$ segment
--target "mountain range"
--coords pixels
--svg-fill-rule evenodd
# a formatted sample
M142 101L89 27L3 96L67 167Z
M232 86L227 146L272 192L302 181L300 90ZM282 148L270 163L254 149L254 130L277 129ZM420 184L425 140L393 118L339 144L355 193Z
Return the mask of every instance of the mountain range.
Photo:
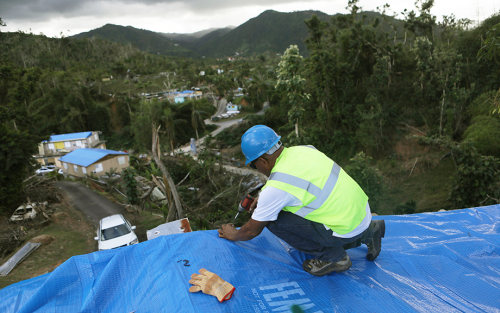
M140 50L155 54L188 57L206 57L219 58L231 56L238 54L244 56L269 53L282 53L291 45L297 45L301 54L305 56L309 55L304 42L308 35L308 31L304 21L310 19L312 15L317 15L319 19L330 22L332 16L319 11L300 11L288 13L284 13L271 10L267 10L237 27L231 27L210 29L190 34L160 33L135 28L131 26L123 26L107 24L100 28L72 36L71 38L87 38L95 36L107 40L135 46ZM380 13L370 12L362 12L370 17L378 17Z

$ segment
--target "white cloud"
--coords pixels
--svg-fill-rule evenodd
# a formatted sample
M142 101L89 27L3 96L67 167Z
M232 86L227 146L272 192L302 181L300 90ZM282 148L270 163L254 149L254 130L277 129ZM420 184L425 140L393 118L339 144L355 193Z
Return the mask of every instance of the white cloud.
M42 32L48 36L58 36L62 32L66 35L72 35L98 28L108 23L145 29L158 32L190 33L214 27L238 26L266 10L270 9L282 12L287 12L309 10L316 10L332 15L338 13L346 13L347 0L315 1L265 0L256 0L245 2L222 0L207 1L201 0L174 1L168 0L84 0L77 1L62 0L0 0L0 16L7 25L0 31L31 31L36 34ZM443 15L449 15L453 12L457 18L469 18L475 21L485 19L500 9L500 0L491 0L461 1L459 6L456 0L437 0L431 12L439 18ZM378 3L371 0L361 0L359 4L365 10L373 10L387 2L396 13L401 13L405 7L410 10L415 9L413 0L382 0Z

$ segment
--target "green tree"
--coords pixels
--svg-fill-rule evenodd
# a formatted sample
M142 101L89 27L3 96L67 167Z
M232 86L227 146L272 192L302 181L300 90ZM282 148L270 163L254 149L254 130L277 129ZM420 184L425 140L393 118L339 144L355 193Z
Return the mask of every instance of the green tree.
M135 178L137 174L134 168L126 168L122 170L123 184L125 188L125 193L127 197L129 203L135 205L139 203L139 194L137 188L137 182Z
M434 4L434 0L417 0L415 4L419 12L419 15L413 10L409 12L405 9L403 13L405 18L405 22L404 27L411 32L417 36L424 36L431 42L435 41L434 40L433 28L436 26L436 16L432 15L430 11Z
M168 103L164 101L158 101L156 98L150 101L146 100L140 102L136 112L132 113L132 121L131 128L137 146L146 151L148 151L152 145L152 130L151 125L155 124L160 126Z
M32 120L37 117L29 112L27 104L34 91L34 85L39 76L36 70L19 70L11 65L0 66L0 112L0 213L10 213L20 201L23 201L23 182L25 178L32 175L34 162L33 156L38 152L38 143L44 138L38 135Z
M478 53L478 62L485 61L492 61L499 65L500 63L500 22L489 29L486 34L486 39L485 39L481 48ZM500 113L500 88L494 98L493 108L492 113Z
M199 141L199 137L198 130L200 127L205 128L205 124L204 119L205 118L209 117L209 113L199 110L199 102L195 101L194 101L190 104L192 105L191 116L191 124L196 133L197 138Z
M176 115L170 107L169 107L164 110L163 115L162 121L164 122L165 126L165 136L170 143L170 145L172 153L174 153L174 143L176 140L176 125L178 125L182 123L186 123L188 122L184 119L175 119L175 115Z
M450 154L454 161L457 167L457 171L453 179L453 188L448 198L453 209L460 209L487 205L496 204L500 198L500 160L492 156L484 156L479 153L475 147L473 142L468 140L461 143L454 142L448 137L434 137L423 138L419 138L425 143L437 145L450 149Z
M299 137L299 121L304 111L303 102L308 99L310 95L305 92L305 79L301 77L300 73L302 64L303 57L299 55L299 50L297 46L292 45L284 53L278 66L278 80L276 84L276 89L283 91L287 100L288 116L289 122L295 125L295 133L296 137Z

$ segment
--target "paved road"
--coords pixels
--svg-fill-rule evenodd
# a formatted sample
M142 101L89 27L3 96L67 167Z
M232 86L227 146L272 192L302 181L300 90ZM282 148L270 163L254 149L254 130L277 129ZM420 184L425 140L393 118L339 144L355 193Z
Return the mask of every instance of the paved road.
M89 188L79 183L64 181L54 183L56 187L60 188L63 193L67 196L70 201L70 204L79 210L97 227L102 218L115 214L125 214L127 213L126 209L122 206L113 202Z
M213 122L209 119L205 120L205 124L213 124L218 126L218 128L210 134L214 137L225 129L239 122L239 119L236 119L227 121L223 120L219 122ZM196 141L196 146L198 151L204 148L204 143L205 137L203 137ZM189 144L177 148L176 152L177 151L181 150L185 153L189 153L191 149ZM222 107L225 114L225 109L227 101L223 99L218 102L224 104L218 106L219 110L214 116L220 115L219 112ZM265 102L261 111L258 112L257 115L263 115L265 111L269 108L269 103Z

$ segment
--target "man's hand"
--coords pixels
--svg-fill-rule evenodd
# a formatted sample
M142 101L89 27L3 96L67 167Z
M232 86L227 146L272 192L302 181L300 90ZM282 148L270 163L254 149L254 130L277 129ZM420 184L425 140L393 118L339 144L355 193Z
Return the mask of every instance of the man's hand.
M239 230L235 228L232 223L226 224L221 225L221 227L218 231L219 237L234 241L243 241L250 240L259 235L262 231L265 226L269 223L268 221L262 222L251 219L245 224Z
M222 224L218 231L219 235L220 238L224 238L230 240L234 240L237 230L232 223L228 223L230 224Z

